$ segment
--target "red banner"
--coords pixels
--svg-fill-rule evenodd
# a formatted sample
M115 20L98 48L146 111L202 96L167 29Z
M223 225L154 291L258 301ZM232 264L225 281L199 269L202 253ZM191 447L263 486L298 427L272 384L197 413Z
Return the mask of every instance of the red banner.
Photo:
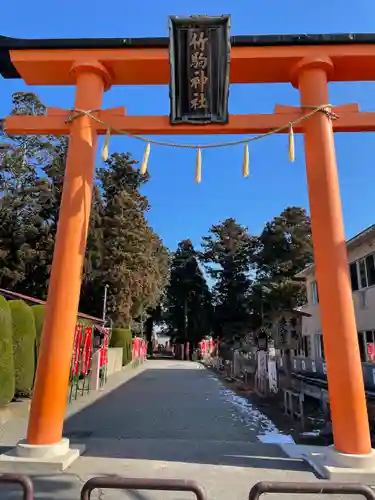
M72 356L71 371L73 375L77 375L79 372L80 352L81 348L82 334L82 326L78 325L76 327L74 339L73 350Z
M132 359L134 360L143 357L147 355L147 344L143 339L139 337L135 337L132 342Z
M215 346L214 340L212 339L203 339L199 344L202 356L207 356L213 353Z
M84 332L84 336L82 349L82 353L81 374L82 374L86 375L88 372L90 368L92 351L92 342L93 328L91 327L86 327Z
M100 349L100 367L101 367L105 366L108 362L108 351L109 339L109 335L107 331L106 333L104 333L103 343Z
M93 335L93 327L85 327L81 325L76 325L73 348L71 367L71 371L72 375L76 375L81 374L86 375L89 371L91 363Z

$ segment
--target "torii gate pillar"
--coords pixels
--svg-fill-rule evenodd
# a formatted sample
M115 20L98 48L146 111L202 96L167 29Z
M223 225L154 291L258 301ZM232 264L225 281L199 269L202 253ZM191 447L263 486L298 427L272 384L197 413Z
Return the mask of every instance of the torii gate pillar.
M90 217L97 137L93 122L87 115L75 118L71 125L68 154L53 258L46 310L33 397L30 412L27 436L27 445L49 445L61 442L62 430L67 400L67 388L69 384L69 373L72 350L73 333L76 324L81 284L81 278ZM75 109L94 110L101 108L103 91L109 86L109 76L107 70L100 64L81 62L73 66L72 71L76 76L76 86Z
M357 332L345 241L345 237L336 161L332 123L328 115L321 111L304 122L305 152L314 252L321 313L321 319L329 385L330 406L333 426L335 449L342 454L366 455L372 452L362 371L357 336ZM301 106L316 106L329 102L328 91L328 77L333 71L333 64L329 58L303 59L295 69L293 76L294 84L300 91Z

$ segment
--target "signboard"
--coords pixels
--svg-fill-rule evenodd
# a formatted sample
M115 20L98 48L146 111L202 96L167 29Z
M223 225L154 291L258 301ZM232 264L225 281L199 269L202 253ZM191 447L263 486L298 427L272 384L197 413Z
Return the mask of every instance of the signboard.
M227 123L228 119L229 74L230 54L230 16L211 17L207 16L192 16L188 18L181 18L170 15L169 22L170 39L169 46L170 68L171 73L170 84L170 120L172 124L190 123L194 124Z

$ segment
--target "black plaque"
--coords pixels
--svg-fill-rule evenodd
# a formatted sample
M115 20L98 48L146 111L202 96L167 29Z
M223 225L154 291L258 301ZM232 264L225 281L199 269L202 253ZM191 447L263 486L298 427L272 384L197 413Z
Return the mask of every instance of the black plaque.
M187 18L182 18L171 16L169 20L170 39L169 50L171 76L170 81L170 120L172 124L190 123L195 124L228 123L229 70L230 62L230 16L211 17L205 16L194 16Z

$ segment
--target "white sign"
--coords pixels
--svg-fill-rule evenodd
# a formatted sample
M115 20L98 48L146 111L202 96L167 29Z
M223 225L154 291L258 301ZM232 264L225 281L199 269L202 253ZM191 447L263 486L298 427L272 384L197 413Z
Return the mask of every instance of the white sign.
M268 372L269 386L270 392L276 393L278 392L277 377L277 369L275 360L269 358L268 363Z
M274 357L276 356L276 351L274 347L269 347L269 356Z
M304 360L303 359L301 363L302 369L302 370L306 370L306 365Z
M323 372L326 376L327 373L326 368L326 363L324 362L322 364Z
M260 376L262 376L266 375L267 371L267 357L265 352L263 351L259 351L258 354L258 372Z
M312 371L315 372L316 372L316 367L315 360L312 360Z

